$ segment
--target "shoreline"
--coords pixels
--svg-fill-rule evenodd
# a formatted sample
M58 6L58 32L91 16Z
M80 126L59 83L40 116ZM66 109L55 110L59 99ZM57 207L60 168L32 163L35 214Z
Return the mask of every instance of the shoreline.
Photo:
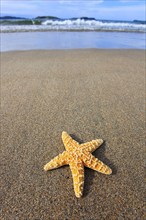
M80 49L76 50L47 50L7 52L1 52L1 132L1 180L2 192L1 199L2 209L0 219L39 219L48 220L48 218L57 220L64 219L126 219L144 219L144 191L145 187L144 182L145 122L145 58L146 54L144 50L102 49ZM113 175L106 176L85 167L85 181L83 197L78 200L74 194L71 172L68 166L63 167L46 173L43 170L44 165L53 158L64 151L64 147L61 138L62 131L66 131L76 140L82 143L99 138L104 140L103 145L92 154L101 160L113 170Z
M35 49L31 50L33 49L27 50L16 50L4 51L0 51L1 54L10 53L17 53L21 52L19 53L39 52L68 52L83 51L98 51L96 52L101 51L106 51L104 52L109 51L113 52L116 51L114 52L123 51L127 52L130 51L136 51L134 52L139 51L146 52L146 49L138 49L132 48L134 49L130 48L131 49L127 48L128 49L124 48L120 48L122 49L117 48L113 49L109 48L77 48L73 49Z

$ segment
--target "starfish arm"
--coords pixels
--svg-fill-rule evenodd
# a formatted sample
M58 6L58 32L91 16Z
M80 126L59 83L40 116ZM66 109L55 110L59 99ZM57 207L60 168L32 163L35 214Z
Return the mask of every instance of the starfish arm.
M72 173L73 181L74 189L76 197L80 198L81 197L83 193L84 181L84 166L82 162L81 162L75 161L77 162L73 162L69 164L70 166L71 171Z
M86 149L87 151L92 152L96 150L101 144L102 146L103 140L101 139L95 139L97 140L93 140L89 142L82 144L79 146L83 149Z
M57 156L44 166L44 169L45 171L55 169L57 168L68 164L68 158L67 160L68 156L68 152L66 151L65 151L61 154L60 154Z
M106 165L101 161L93 156L92 154L88 154L88 156L84 157L83 160L85 166L101 173L106 174L108 175L112 173L112 170Z
M78 144L79 146L79 143L73 139L72 139L70 135L66 134L68 133L64 131L62 133L62 140L66 149L66 150L70 151L74 146L74 145Z

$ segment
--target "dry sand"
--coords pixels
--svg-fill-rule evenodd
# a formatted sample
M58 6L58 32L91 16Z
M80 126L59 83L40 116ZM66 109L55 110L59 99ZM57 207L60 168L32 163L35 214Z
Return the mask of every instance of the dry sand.
M110 220L135 219L139 220L144 219L144 99L145 50L67 50L65 51L41 51L11 52L1 53L1 98L2 120L1 153L1 184L2 188L1 197L2 210L0 219L5 220L92 220L106 219ZM60 134L64 129L78 141L84 142L101 137L105 142L99 150L95 151L94 155L110 166L113 170L113 175L107 176L86 168L85 173L85 179L84 196L80 199L76 198L73 189L71 173L68 166L48 172L43 171L44 164L64 150Z

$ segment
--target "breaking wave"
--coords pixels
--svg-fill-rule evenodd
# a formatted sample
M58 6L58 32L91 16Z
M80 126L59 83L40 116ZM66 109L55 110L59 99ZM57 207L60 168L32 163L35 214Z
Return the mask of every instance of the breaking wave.
M2 20L0 21L1 27L1 32L17 32L36 31L49 31L53 30L68 31L113 31L134 32L146 32L146 23L142 21L125 22L121 21L108 21L92 19L83 19L77 18L79 19L59 19L55 20L53 19L42 19L44 20L34 19L14 20Z

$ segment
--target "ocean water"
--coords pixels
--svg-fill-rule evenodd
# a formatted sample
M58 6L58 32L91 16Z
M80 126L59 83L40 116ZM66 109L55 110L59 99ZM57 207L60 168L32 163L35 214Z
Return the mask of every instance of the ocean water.
M94 18L90 18L84 17L81 18L63 19L52 17L49 18L45 17L38 17L34 19L0 19L1 28L1 32L11 32L42 31L58 30L63 31L108 31L137 32L146 32L146 22L144 21L136 21L138 20L132 21L120 21L102 20L98 20Z
M4 33L0 33L0 37L1 41L0 48L1 52L6 51L29 50L32 50L65 49L93 48L114 49L146 49L146 33L126 32L106 32L100 31L102 32L92 31L53 31L46 32L24 32Z
M124 48L141 49L145 49L146 27L146 21L121 21L99 20L92 18L82 17L80 18L62 19L54 17L39 17L32 19L17 18L7 17L0 17L0 27L1 31L0 35L1 39L1 51L25 50L48 49L66 49L89 48Z

